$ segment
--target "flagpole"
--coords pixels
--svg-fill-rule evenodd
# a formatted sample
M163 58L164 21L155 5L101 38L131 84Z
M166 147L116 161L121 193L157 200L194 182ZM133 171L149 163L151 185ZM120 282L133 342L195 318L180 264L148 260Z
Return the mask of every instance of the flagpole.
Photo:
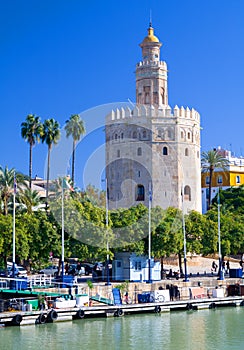
M61 236L62 241L62 245L61 260L61 272L62 280L63 282L64 272L64 178L62 178L62 198L61 215L61 221L62 233L61 231L62 237Z
M106 192L105 190L106 198L105 204L106 206L106 235L107 241L106 245L107 255L107 281L106 285L110 285L109 272L109 247L108 230L108 195L107 180L107 176L105 179Z
M149 183L149 196L148 213L148 283L152 283L151 274L151 210L152 194L151 183Z
M14 183L13 200L13 254L12 260L13 264L13 268L12 266L13 272L12 277L15 278L15 254L16 256L15 247L15 235L16 237L15 230L15 210L16 194L16 176L14 172Z
M224 280L224 277L222 267L222 262L221 245L221 240L220 223L220 192L219 194L220 190L218 187L218 243L219 259L219 275L218 279L220 280Z
M187 270L187 262L186 253L187 255L186 246L186 233L185 226L184 209L184 191L183 187L185 187L182 185L182 217L182 223L183 235L184 253L184 265L185 275L184 282L188 282L189 280Z

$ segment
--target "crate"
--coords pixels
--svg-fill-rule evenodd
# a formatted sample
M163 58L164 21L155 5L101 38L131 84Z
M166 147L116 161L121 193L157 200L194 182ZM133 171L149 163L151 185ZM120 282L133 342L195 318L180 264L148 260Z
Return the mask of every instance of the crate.
M242 269L240 268L236 269L230 269L229 272L229 277L232 278L242 278Z
M38 299L34 299L30 300L26 300L26 304L28 305L32 305L32 310L39 310Z

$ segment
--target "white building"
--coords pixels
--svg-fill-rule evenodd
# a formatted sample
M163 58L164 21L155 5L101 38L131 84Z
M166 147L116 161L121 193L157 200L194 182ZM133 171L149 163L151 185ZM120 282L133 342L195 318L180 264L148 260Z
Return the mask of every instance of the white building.
M159 40L154 34L154 30L150 24L148 34L140 45L142 49L142 60L136 65L136 104L134 108L130 108L113 110L106 118L106 173L108 184L108 203L110 209L125 207L126 208L142 203L148 206L149 202L149 192L152 192L152 206L160 205L163 209L172 206L182 209L182 188L184 195L184 211L195 210L201 212L201 180L200 157L200 117L197 110L175 106L172 110L168 103L168 72L166 62L160 60L160 49L162 45Z

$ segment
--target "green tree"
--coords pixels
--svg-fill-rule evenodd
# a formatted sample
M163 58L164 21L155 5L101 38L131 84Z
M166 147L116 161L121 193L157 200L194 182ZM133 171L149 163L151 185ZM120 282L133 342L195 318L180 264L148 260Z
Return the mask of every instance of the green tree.
M13 220L12 215L4 215L0 214L0 255L2 258L6 269L7 264L7 260L12 257L13 247ZM17 259L24 259L28 256L29 250L28 239L25 228L22 224L22 220L20 216L16 216L15 235L15 247Z
M50 158L52 147L52 146L57 144L60 137L60 127L59 123L52 118L44 121L43 126L43 131L41 137L42 142L47 144L48 148L48 152L47 171L47 175L46 196L46 208L48 204L49 187L50 165Z
M28 239L28 245L29 249L27 257L29 261L31 261L38 268L49 261L50 253L51 251L54 257L59 257L61 250L61 236L56 225L52 221L48 215L44 212L39 211L30 214L26 213L21 215L22 221L21 219L22 226L26 232L26 236Z
M66 133L66 137L72 136L73 140L72 153L72 170L71 179L74 186L75 174L75 150L77 142L80 140L81 136L85 134L85 130L84 121L79 118L81 117L77 114L73 114L75 115L71 115L70 119L66 121L65 129Z
M26 121L21 123L21 134L22 138L26 140L29 144L29 186L31 189L32 177L32 154L33 148L36 143L40 141L40 138L42 135L43 128L39 117L35 115L31 114L30 114L26 117Z
M24 210L28 212L26 213L32 213L34 207L38 207L42 202L38 191L32 189L26 186L26 188L21 188L18 193L17 196L17 198L18 202L24 206Z
M188 216L187 214L185 217L186 239L187 247L187 252L191 252L193 254L201 254L203 246L202 245L202 236L203 238L206 223L204 222L206 221L205 217L200 214L201 213L195 211L191 211Z
M233 212L236 214L244 214L244 185L242 185L235 187L231 187L225 190L220 189L219 195L221 206L221 210L222 212L227 210L228 211ZM217 205L218 201L218 193L213 200L212 203Z
M19 185L24 184L25 179L23 175L20 173L16 173L15 169L14 168L8 169L8 167L2 168L4 167L0 166L0 185L1 197L3 204L3 209L4 215L8 215L8 205L9 201L12 196L14 188L14 180L16 176L17 185L19 188Z
M180 211L175 208L169 207L164 213L161 221L153 233L152 238L152 250L155 257L158 258L169 256L172 254L181 254L183 250L183 244L182 221L182 215ZM179 262L181 260L179 255Z
M223 257L227 255L236 255L242 253L244 246L244 228L243 224L244 222L244 218L243 214L238 213L231 210L227 210L224 206L220 205L220 224L221 252ZM218 252L218 210L216 205L204 215L210 223L209 230L214 228L215 233L214 234L215 237L211 245L209 242L211 235L213 238L213 233L211 234L206 232L204 244L212 249L208 253L214 253Z
M202 167L202 172L206 172L209 173L209 192L208 205L208 209L210 209L211 203L211 197L212 183L213 173L216 168L217 168L221 169L225 171L227 168L229 164L229 160L221 155L218 151L219 150L210 150L210 151L202 153L202 157L201 161Z

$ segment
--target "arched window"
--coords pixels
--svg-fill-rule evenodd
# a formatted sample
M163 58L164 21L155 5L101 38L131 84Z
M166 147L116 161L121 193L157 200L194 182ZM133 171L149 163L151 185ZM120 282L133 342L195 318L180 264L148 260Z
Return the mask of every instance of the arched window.
M188 139L192 138L191 137L191 133L189 131L187 135Z
M186 185L188 186L185 186L184 191L184 200L189 201L191 201L191 190L190 186Z
M137 155L140 156L142 155L142 148L140 146L137 150Z
M163 147L163 155L168 155L168 149L165 145L165 147Z
M136 201L144 201L145 196L145 192L144 187L143 185L137 185L136 190Z
M185 156L189 156L189 152L188 148L185 148Z
M135 139L137 138L137 133L138 132L134 131L132 136L134 140Z
M121 139L125 138L124 137L124 134L122 132L121 134Z
M147 133L144 129L143 134L143 138L146 138L147 137Z
M117 150L117 156L119 159L120 155L120 150Z
M185 132L181 131L181 139L184 139L184 133Z
M114 139L115 138L116 141L118 138L118 136L116 132Z

